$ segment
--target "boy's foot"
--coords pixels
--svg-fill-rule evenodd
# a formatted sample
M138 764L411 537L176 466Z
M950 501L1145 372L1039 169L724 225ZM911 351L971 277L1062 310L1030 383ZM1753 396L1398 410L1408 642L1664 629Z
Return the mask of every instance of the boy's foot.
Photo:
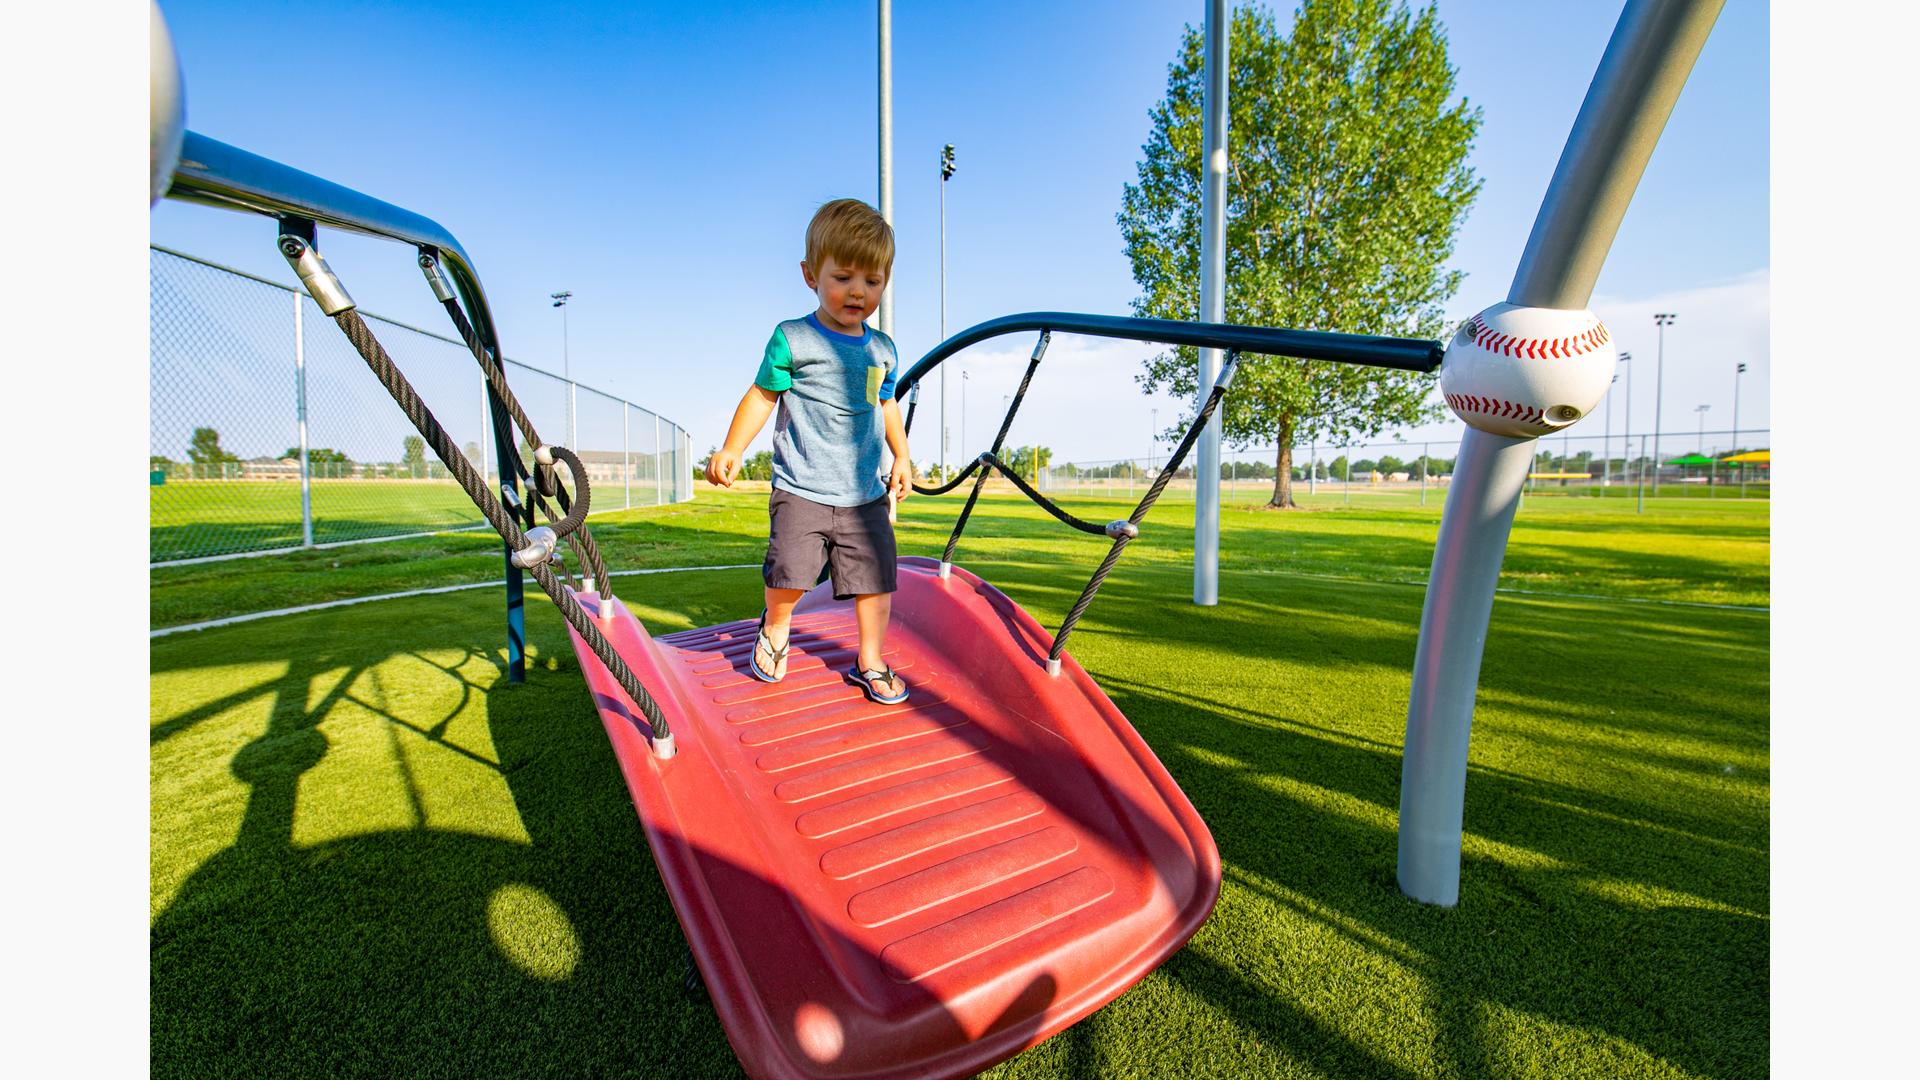
M790 641L784 642L776 648L766 632L766 621L767 613L763 608L753 652L750 661L750 667L753 675L762 681L770 683L780 682L786 673L788 652Z
M852 672L868 698L877 703L887 705L899 704L907 699L908 691L905 682L887 665L883 664L876 668L866 669L857 664Z

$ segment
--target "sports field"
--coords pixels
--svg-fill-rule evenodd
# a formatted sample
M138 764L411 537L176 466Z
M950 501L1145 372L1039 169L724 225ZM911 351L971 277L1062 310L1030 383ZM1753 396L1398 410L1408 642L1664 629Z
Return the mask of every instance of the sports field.
M1073 640L1071 649L1139 729L1210 824L1226 867L1219 907L1191 944L1110 1006L988 1076L1754 1076L1768 1071L1769 504L1671 499L1639 516L1630 500L1530 497L1516 525L1482 671L1468 786L1462 900L1452 911L1412 905L1393 885L1400 751L1418 618L1440 504L1345 510L1321 496L1320 510L1284 515L1234 507L1224 514L1220 606L1190 606L1191 504L1164 503L1122 560ZM158 638L151 644L152 1064L155 1075L731 1075L739 1071L707 1001L682 987L684 945L556 612L529 599L530 678L504 683L499 595L481 590L347 607ZM152 572L151 621L164 627L270 608L497 577L499 542L473 533ZM977 511L957 559L1056 626L1107 546L1063 528L1021 499L990 496ZM701 487L695 503L596 516L593 531L615 569L759 563L765 499ZM618 578L618 589L655 634L753 615L760 607L758 572L747 568ZM901 552L936 555L960 503L951 498L902 505ZM1126 515L1126 504L1082 499L1068 507L1096 520Z
M297 480L171 480L149 488L150 560L154 562L299 546L303 540L301 489ZM315 479L311 484L315 544L402 535L479 524L483 519L459 485L451 480ZM656 498L653 480L633 482L631 496L636 505L652 505ZM627 488L610 482L597 505L618 506L626 502Z

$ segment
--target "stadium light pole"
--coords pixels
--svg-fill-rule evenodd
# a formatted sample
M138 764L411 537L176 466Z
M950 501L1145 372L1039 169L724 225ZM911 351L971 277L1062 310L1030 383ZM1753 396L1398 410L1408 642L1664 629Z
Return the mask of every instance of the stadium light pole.
M967 386L970 381L970 373L964 369L961 371L962 390L961 427L961 457L965 461L965 440L967 432L966 415L966 394ZM943 483L947 478L943 477Z
M1699 418L1696 452L1704 456L1704 416L1711 409L1711 404L1698 404L1695 410Z
M578 446L575 413L575 390L570 374L570 355L567 307L572 294L569 289L550 294L552 306L561 309L563 322L563 373L567 386L567 409L566 438L570 446Z
M563 318L563 374L570 383L570 363L568 337L568 322L566 308L572 295L571 291L561 291L550 294L553 307L561 309Z
M1739 426L1740 386L1741 376L1747 369L1747 364L1743 362L1736 364L1733 401L1733 413L1732 452L1738 454Z
M1619 377L1617 373L1611 377L1609 391L1606 403L1605 430L1603 441L1601 486L1605 488L1610 486L1611 423L1611 386L1618 383Z
M1627 365L1627 378L1626 395L1623 404L1623 484L1626 479L1628 466L1631 458L1631 411L1632 393L1631 388L1632 354L1626 350L1619 353L1618 362Z
M1658 331L1658 342L1656 368L1656 409L1653 436L1653 467L1652 494L1658 496L1660 473L1659 468L1662 407L1664 356L1664 329L1678 318L1675 313L1656 313L1654 317Z
M945 144L941 154L940 172L939 225L939 340L946 341L946 279L944 197L946 184L955 170L953 144ZM939 457L941 478L944 483L948 475L948 462L947 451L950 435L946 411L946 366L942 363L940 373L940 406L939 423L941 434Z
M1731 440L1731 453L1736 454L1740 453L1739 440L1739 412L1741 375L1748 369L1745 362L1736 363L1733 404L1733 432ZM1737 466L1742 498L1744 498L1744 462L1738 462Z

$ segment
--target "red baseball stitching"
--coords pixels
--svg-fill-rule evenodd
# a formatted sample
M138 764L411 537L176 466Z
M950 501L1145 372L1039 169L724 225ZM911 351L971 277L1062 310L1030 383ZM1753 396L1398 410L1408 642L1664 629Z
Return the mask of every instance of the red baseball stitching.
M1568 358L1590 352L1609 341L1610 334L1602 323L1597 322L1590 328L1578 334L1553 338L1527 338L1495 331L1478 314L1469 321L1472 343L1486 350L1517 358L1530 359Z
M1481 413L1498 417L1518 419L1524 422L1537 424L1543 422L1543 411L1537 407L1527 406L1501 399L1459 394L1444 394L1445 398L1456 411Z

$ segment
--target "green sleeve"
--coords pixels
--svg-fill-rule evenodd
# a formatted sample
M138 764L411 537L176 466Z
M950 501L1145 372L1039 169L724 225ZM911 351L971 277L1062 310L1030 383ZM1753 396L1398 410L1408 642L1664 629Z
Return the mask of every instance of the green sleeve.
M790 348L782 330L776 328L766 347L765 353L754 384L772 393L786 392L792 385L792 365Z

